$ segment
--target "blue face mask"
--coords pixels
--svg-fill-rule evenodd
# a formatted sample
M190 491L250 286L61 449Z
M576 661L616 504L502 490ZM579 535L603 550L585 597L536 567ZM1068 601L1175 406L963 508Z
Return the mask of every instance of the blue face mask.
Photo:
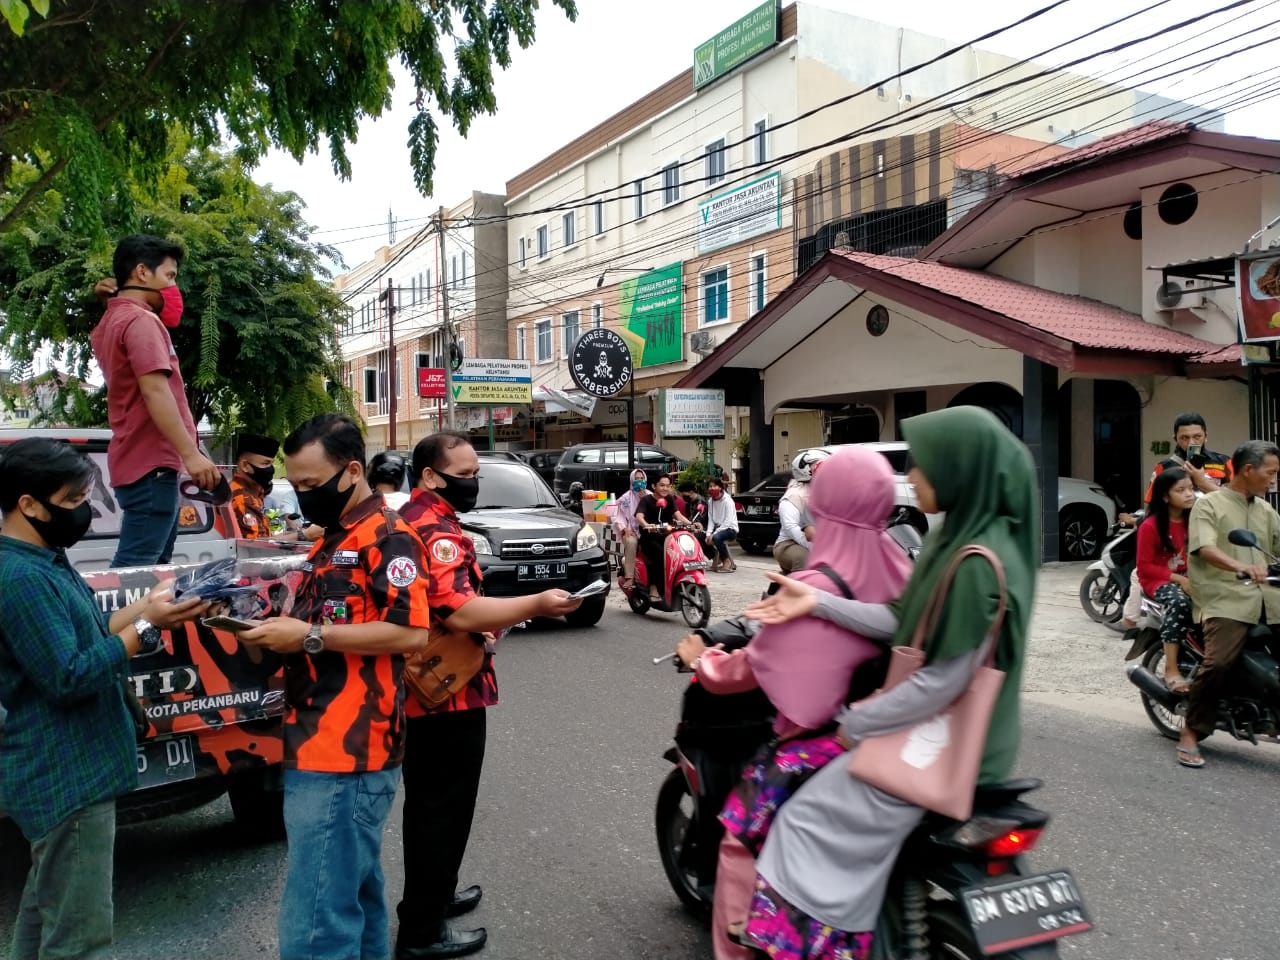
M647 488L647 481L642 479L634 479L631 483L631 488L634 492L639 493L645 491Z

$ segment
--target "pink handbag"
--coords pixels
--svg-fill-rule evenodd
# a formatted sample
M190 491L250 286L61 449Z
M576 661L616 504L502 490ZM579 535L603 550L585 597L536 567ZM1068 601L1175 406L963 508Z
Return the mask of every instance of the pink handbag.
M920 807L962 821L971 816L974 793L993 710L1006 675L992 665L1007 607L1006 577L1000 559L986 547L968 545L954 554L936 591L917 624L911 645L893 648L886 680L877 697L907 678L924 664L924 643L937 624L960 562L968 556L983 556L995 569L1000 591L999 608L984 645L987 651L984 663L976 671L967 690L937 716L897 732L863 739L853 751L848 772L867 784Z

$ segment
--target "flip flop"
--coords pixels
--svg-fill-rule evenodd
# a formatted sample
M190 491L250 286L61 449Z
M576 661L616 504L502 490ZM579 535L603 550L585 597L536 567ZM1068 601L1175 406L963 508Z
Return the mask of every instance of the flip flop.
M1189 749L1179 747L1177 753L1177 759L1179 764L1185 767L1193 769L1203 768L1205 765L1205 761L1198 747Z

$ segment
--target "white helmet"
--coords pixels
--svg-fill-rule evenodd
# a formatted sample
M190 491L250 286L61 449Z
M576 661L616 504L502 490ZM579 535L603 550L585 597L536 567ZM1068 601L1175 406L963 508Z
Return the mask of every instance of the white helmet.
M816 466L830 457L830 453L817 447L797 454L792 463L791 472L794 479L799 482L811 482Z

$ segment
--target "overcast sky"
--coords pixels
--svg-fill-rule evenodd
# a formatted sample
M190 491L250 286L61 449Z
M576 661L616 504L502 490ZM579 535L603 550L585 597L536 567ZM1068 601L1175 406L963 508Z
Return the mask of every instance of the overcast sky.
M473 188L502 194L508 179L691 65L694 47L755 6L757 0L578 0L579 18L572 24L546 0L542 0L535 43L527 50L515 50L511 69L496 76L497 115L477 118L466 141L448 128L439 151L433 199L420 196L413 185L405 145L413 91L405 73L391 113L361 124L359 142L350 147L353 179L343 182L331 171L326 146L300 164L284 153L273 153L260 164L254 179L297 192L305 201L319 240L338 246L349 267L364 261L386 238L387 210L395 210L402 238L439 207L461 202ZM1046 58L1055 65L1226 5L1229 0L1070 0L1050 13L983 43L984 49L1023 58L1127 14L1156 5L1141 16ZM1273 80L1280 93L1280 43L1273 43L1189 73L1143 86L1177 99L1221 103L1247 96L1266 98L1228 116L1227 132L1276 137L1274 93L1269 89L1247 92L1248 87ZM1210 44L1219 57L1269 38L1280 38L1280 0L1252 0L1246 4L1108 59L1099 59L1076 69L1098 77L1185 40L1185 45L1151 61L1158 64L1185 52L1189 63L1201 63L1211 54L1195 53ZM819 5L938 35L957 44L1002 26L1048 4L1049 0L1017 0L989 5L940 0L919 0L898 4L857 0L823 0Z

